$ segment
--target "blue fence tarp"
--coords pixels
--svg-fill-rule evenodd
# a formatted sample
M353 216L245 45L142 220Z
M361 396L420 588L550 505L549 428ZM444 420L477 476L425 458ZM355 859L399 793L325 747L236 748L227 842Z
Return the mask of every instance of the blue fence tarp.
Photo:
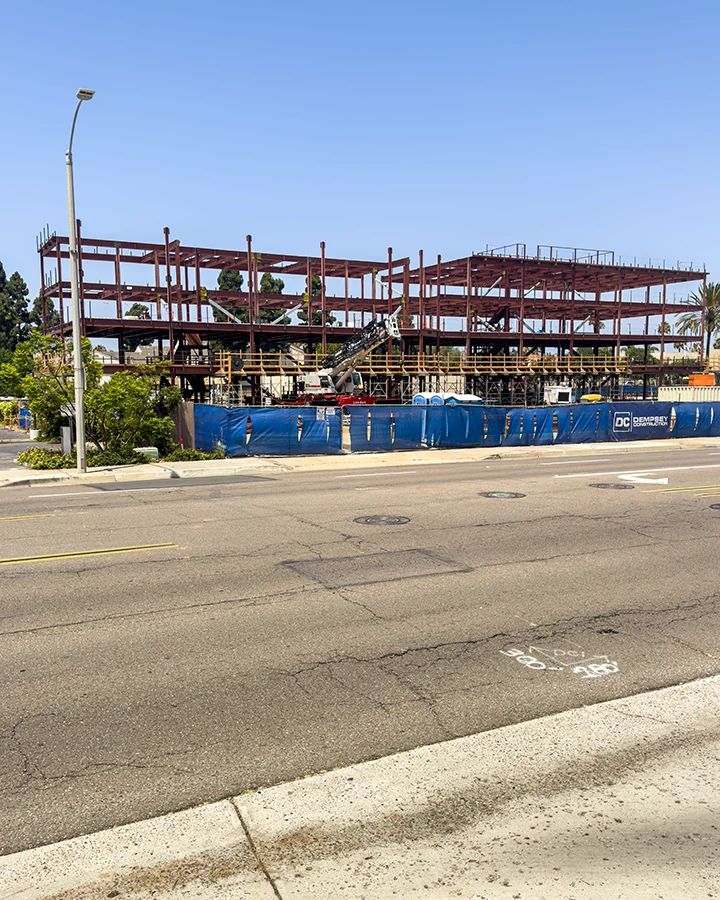
M423 447L423 438L425 431L426 411L428 406L407 408L407 412L399 416L393 416L394 436L393 449L419 449Z
M535 436L535 424L536 414L534 409L524 409L516 408L509 411L507 428L503 442L503 445L510 446L524 446L532 444Z
M632 441L687 436L689 435L671 432L670 426L673 404L669 402L646 402L635 401L623 403L611 403L611 419L609 437L610 441ZM677 408L686 404L676 404ZM690 404L693 408L697 404Z
M503 408L487 408L483 410L484 418L484 433L482 445L490 447L496 447L501 445L503 439L506 421L507 410Z
M205 452L212 452L218 445L227 446L229 433L229 410L225 408L195 404L194 413L195 449Z
M341 413L340 409L304 407L292 409L240 407L229 409L195 404L195 445L198 450L210 451L220 443L224 446L226 454L231 457L250 455L339 454L342 450L342 438Z
M347 408L350 420L351 451L384 451L441 448L519 446L720 436L720 403L680 403L632 401L531 409L494 407L459 404L455 406L352 406ZM312 454L338 454L342 452L342 411L334 408L262 408L242 407L229 409L195 404L195 446L208 452L221 443L229 456Z
M590 443L602 441L606 441L609 428L610 414L608 404L599 404L584 406L576 406L571 409L571 424L570 439L571 443Z
M553 444L556 436L557 420L552 409L542 408L537 410L536 427L534 445L549 445Z

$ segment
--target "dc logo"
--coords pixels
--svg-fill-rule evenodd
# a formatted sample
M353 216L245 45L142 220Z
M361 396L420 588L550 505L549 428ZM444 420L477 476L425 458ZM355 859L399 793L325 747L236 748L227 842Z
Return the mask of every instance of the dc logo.
M629 432L632 430L631 423L631 414L628 412L615 412L613 419L613 432Z

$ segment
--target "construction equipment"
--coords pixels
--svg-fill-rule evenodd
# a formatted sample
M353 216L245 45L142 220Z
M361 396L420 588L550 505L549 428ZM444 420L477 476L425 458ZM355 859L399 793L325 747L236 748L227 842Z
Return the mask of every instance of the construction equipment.
M302 405L314 404L343 406L360 403L375 403L374 398L364 393L362 377L355 367L373 350L388 340L400 338L400 334L397 317L402 307L400 306L387 318L371 321L356 335L347 340L343 345L323 359L319 371L307 373L298 380L298 391L297 404Z

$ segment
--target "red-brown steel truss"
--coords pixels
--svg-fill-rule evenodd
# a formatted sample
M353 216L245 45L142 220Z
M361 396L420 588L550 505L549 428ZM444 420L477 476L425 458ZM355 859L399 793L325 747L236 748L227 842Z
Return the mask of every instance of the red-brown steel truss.
M682 336L664 331L678 313L698 312L698 306L686 299L678 303L667 293L670 285L703 286L708 274L702 269L615 263L614 253L538 247L533 256L520 244L446 261L437 256L430 264L421 250L417 266L411 268L409 257L395 258L391 249L382 261L328 257L322 241L318 257L255 251L250 235L242 249L222 250L187 246L171 238L166 227L162 243L119 241L84 237L78 220L77 229L83 333L94 338L117 338L121 348L125 338L165 343L172 355L178 347L202 347L209 341L244 340L251 350L291 342L310 344L325 352L328 343L346 339L370 317L402 308L402 352L428 354L450 346L464 348L466 354L552 352L572 354L583 348L614 348L618 357L622 346L660 344L660 369L667 344L696 342L701 363L704 333ZM64 319L64 301L70 298L68 237L51 235L39 247L44 318L48 300L53 300L63 317L58 331L66 334L71 326ZM202 287L202 276L209 271L231 270L243 273L245 290L225 291ZM287 311L301 307L308 312L308 324L282 325L259 321L261 310ZM267 272L275 277L298 276L295 293L267 294L260 291L260 276ZM124 318L130 305L139 302L150 308L150 319ZM127 283L127 267L145 266L151 277ZM111 277L93 280L84 273L102 263ZM228 311L227 322L208 315L209 301ZM113 313L93 314L93 305L112 303ZM640 333L627 330L631 320L645 319L645 326ZM660 318L660 333L650 333L650 320ZM236 310L247 310L247 323L234 320ZM327 325L326 313L335 312L339 324ZM312 287L314 279L320 278L320 292L314 297ZM322 324L310 324L316 312L322 313ZM332 280L336 293L330 296L328 281Z

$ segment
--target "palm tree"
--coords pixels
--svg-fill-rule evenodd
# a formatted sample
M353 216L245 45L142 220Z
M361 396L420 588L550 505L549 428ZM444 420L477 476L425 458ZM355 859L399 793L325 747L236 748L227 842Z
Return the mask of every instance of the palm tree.
M706 344L705 353L709 355L713 334L720 333L720 283L708 282L705 287L691 294L690 302L699 307L698 312L686 312L677 318L677 333L682 335L689 334L698 334L701 328L702 311L704 307L705 332Z

